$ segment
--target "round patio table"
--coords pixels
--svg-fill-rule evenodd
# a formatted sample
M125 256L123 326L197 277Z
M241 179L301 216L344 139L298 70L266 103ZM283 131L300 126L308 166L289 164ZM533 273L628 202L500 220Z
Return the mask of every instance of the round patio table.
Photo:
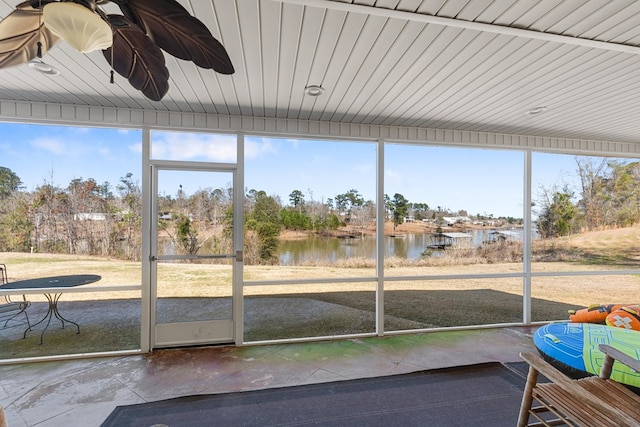
M31 279L16 281L0 286L0 289L39 289L68 288L80 286L95 282L100 280L102 276L96 275L67 275L65 276L57 276ZM48 310L44 317L39 321L25 330L23 337L26 338L27 333L34 327L46 321L46 324L41 334L40 343L43 344L43 337L53 317L61 320L63 330L66 322L73 324L77 327L77 333L80 334L80 328L78 324L62 316L58 310L58 301L63 292L43 292L48 301Z

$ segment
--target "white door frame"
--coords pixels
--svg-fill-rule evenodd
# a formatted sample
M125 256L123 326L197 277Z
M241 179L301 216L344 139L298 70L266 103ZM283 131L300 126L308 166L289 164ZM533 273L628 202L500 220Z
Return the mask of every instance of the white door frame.
M244 237L244 134L237 134L237 158L236 163L218 163L151 160L151 131L148 127L143 129L142 160L143 165L142 184L143 201L142 212L143 217L142 224L143 233L142 250L142 288L141 327L141 351L148 352L156 347L156 279L152 262L152 257L156 252L152 246L156 240L157 232L157 218L152 211L156 204L153 199L157 196L157 188L152 188L157 182L157 176L153 179L154 171L159 169L179 170L226 171L233 173L233 247L234 261L232 265L233 274L232 293L232 316L229 334L229 342L238 345L243 343L243 319L244 315L243 292L243 259ZM187 342L179 345L188 345Z

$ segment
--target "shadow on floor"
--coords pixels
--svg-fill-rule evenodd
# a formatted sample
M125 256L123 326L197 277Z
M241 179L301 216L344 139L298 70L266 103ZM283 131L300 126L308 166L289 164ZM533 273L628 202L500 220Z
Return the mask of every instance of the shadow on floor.
M27 323L12 322L8 328L0 328L0 359L6 359L138 349L140 344L140 324L141 302L137 300L60 301L59 308L62 315L80 326L79 335L75 325L66 323L64 328L59 320L53 319L44 333L45 322L38 325L23 338ZM314 294L292 294L246 297L244 303L245 318L244 323L245 342L311 337L319 337L374 333L376 324L375 315L375 292L341 292ZM385 291L385 331L426 329L436 327L464 326L521 322L522 296L488 289L461 291L434 290L426 291ZM231 317L231 303L229 298L167 298L158 300L157 316L160 322L207 320ZM536 320L556 320L566 317L567 310L576 307L563 303L533 299ZM33 325L47 313L47 303L33 303L28 310Z

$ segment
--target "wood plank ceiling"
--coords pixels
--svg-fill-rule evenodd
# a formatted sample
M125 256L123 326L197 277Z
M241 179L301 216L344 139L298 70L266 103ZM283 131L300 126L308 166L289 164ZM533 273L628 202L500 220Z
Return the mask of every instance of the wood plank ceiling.
M25 65L0 71L0 100L11 100L240 116L269 117L362 124L426 127L640 143L640 2L632 0L344 0L178 0L184 7L204 22L227 49L237 71L233 76L220 75L166 55L167 65L171 74L170 91L160 103L147 100L121 77L109 84L109 67L100 52L82 55L61 42L43 58L62 72L57 76L43 76ZM306 85L321 85L327 92L316 99L303 94ZM10 14L18 0L0 0L0 18ZM526 111L544 105L546 112L533 115ZM110 13L119 10L109 5Z

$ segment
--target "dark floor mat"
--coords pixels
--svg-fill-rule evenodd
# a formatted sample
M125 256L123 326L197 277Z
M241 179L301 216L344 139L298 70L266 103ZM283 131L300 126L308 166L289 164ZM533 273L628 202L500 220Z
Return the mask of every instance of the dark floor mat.
M473 425L512 426L516 423L525 379L517 370L498 363L488 363L461 367L423 371L408 374L234 393L189 396L148 403L117 407L105 421L102 427L145 426L164 424L172 427L187 426L375 426L444 426L448 427Z

